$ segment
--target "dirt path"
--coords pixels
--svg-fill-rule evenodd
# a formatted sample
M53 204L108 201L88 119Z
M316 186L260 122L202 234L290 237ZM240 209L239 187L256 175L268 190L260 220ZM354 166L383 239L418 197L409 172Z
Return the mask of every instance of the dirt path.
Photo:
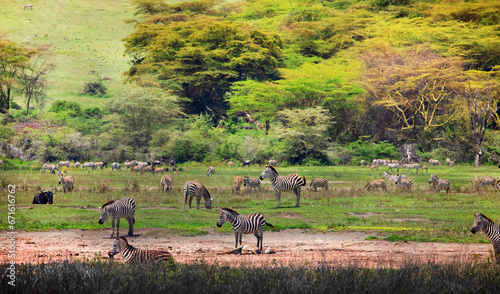
M313 265L324 263L331 265L347 265L354 264L371 267L396 267L401 264L410 261L424 262L430 260L438 262L469 261L475 258L486 258L492 249L491 244L420 243L406 242L368 241L364 239L375 234L352 232L341 232L321 233L299 229L276 232L268 231L264 232L264 248L271 247L277 252L275 254L247 255L217 255L218 252L234 249L234 233L219 233L214 230L203 236L185 237L174 235L163 229L137 229L133 232L139 235L128 239L133 246L145 249L166 249L172 253L176 261L189 263L203 260L208 263L254 266L283 265ZM108 259L107 253L111 248L113 241L110 237L110 229L100 230L60 230L44 232L17 232L16 263L27 262L34 263L65 260L88 260L100 253L103 259ZM0 238L0 261L7 262L7 249L6 238ZM243 235L243 244L256 246L256 238L252 235ZM122 260L120 255L116 260Z

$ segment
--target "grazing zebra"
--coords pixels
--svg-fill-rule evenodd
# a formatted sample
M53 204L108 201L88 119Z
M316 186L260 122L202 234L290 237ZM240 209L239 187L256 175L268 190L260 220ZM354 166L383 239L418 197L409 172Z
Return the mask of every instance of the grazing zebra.
M116 162L113 162L111 166L112 167L112 171L116 169L117 170L122 171L121 166L121 164Z
M126 237L117 237L113 245L112 250L109 251L108 254L110 258L119 253L121 253L126 263L139 263L151 261L169 261L167 260L173 256L166 250L148 250L140 249L136 248L129 244Z
M62 184L63 188L63 192L66 193L67 189L70 192L72 192L74 187L74 177L70 175L71 176L66 176L65 174L61 174L59 171L58 175L59 179L59 184Z
M399 173L400 165L399 163L384 163L384 166L387 166L389 171L391 171L392 173L393 169L397 169L397 173L398 171Z
M364 188L366 191L370 191L372 189L380 188L384 191L387 191L386 186L386 184L384 180L382 179L376 179L378 180L373 180L368 183Z
M279 167L279 163L275 160L274 159L270 159L268 163L268 165L273 165L271 166Z
M117 236L119 236L119 228L120 218L126 218L129 224L129 229L128 236L133 236L133 225L135 222L134 216L136 205L135 201L131 198L125 197L117 201L111 200L105 203L100 209L100 215L99 224L103 224L108 218L111 214L112 226L113 231L110 238L113 238L114 232L115 222L115 218L117 221Z
M382 178L384 178L388 180L391 184L391 189L392 189L394 184L396 184L398 177L402 177L400 178L404 179L407 177L404 175L394 175L386 171L384 171L382 175Z
M230 208L222 208L220 214L217 224L219 228L228 220L232 225L232 227L235 232L235 237L236 243L235 248L238 247L238 240L240 245L242 244L242 235L252 233L256 236L257 240L257 244L258 252L262 252L263 242L263 230L266 225L274 229L276 228L271 224L267 222L262 214L258 213L253 213L247 216L240 215L238 212Z
M58 167L60 168L64 166L69 167L69 161L61 161L58 163Z
M50 173L55 174L55 170L60 171L60 169L54 164L44 164L42 167L42 174L45 174L45 171L48 170L49 170Z
M207 177L212 175L213 176L215 172L215 168L212 166L210 166L207 171Z
M398 174L396 177L397 177L396 185L398 185L400 189L405 190L409 192L411 191L413 183L409 178L408 180L405 176L403 179L403 176Z
M240 193L240 189L243 182L243 180L241 176L237 176L234 178L235 190L237 195L241 194Z
M189 207L191 210L191 204L194 197L196 196L197 205L197 209L201 208L200 207L201 198L202 196L205 200L205 206L207 209L211 209L211 205L213 198L212 199L208 189L200 183L195 181L187 181L184 186L184 210L189 197Z
M310 183L309 190L314 189L315 192L317 192L317 188L322 186L323 190L328 190L328 180L324 178L313 178L313 179Z
M483 177L480 183L480 185L481 187L488 186L490 185L495 186L496 180L494 177Z
M433 159L429 159L428 163L430 164L428 165L433 165L442 166L442 163L438 160Z
M32 4L28 4L24 6L24 10L30 9L33 10L33 5Z
M407 167L408 171L409 173L411 169L415 169L417 174L418 174L418 173L420 166L418 163L412 163L404 165Z
M449 180L445 179L440 179L436 176L435 175L431 175L429 182L430 183L432 183L437 193L440 192L441 189L445 189L448 194L450 191L450 184Z
M251 161L247 160L242 163L242 167L248 166L249 168L250 166L250 162Z
M166 174L168 175L163 176L160 182L161 185L164 192L167 192L172 189L173 178L170 174Z
M288 191L293 190L297 198L296 207L300 207L300 197L301 187L306 185L306 181L305 177L301 177L297 174L291 174L285 177L283 176L279 176L279 174L275 167L270 165L266 165L265 169L260 176L261 181L268 176L272 184L272 188L275 190L278 203L277 208L280 208L280 200L282 191Z
M96 164L95 162L95 167L97 170L98 166L101 170L105 167L107 168L107 162L98 162Z
M132 168L132 167L137 165L137 161L125 161L124 164L126 169L128 169Z
M243 179L243 185L249 187L249 191L251 192L253 188L256 193L258 187L260 193L261 190L260 185L260 180L256 178L251 178L247 176L246 175Z
M497 263L500 263L500 234L499 225L496 225L492 219L486 216L481 213L474 213L475 219L471 231L474 234L480 230L482 230L487 236L489 240L493 245L495 256Z
M85 162L85 163L81 165L82 170L84 167L87 171L88 168L91 168L92 171L95 170L96 167L94 162Z
M140 172L141 176L142 175L146 172L148 172L152 174L153 176L155 171L153 166L149 165L147 166L142 166L142 170Z

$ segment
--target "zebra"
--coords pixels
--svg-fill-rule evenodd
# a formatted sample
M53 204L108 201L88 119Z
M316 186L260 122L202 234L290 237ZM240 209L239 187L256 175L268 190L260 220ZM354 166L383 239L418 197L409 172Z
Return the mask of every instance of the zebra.
M143 166L140 172L141 176L142 175L146 172L148 172L152 174L153 175L154 175L155 171L153 166L149 165L147 166Z
M500 189L500 180L496 181L496 182L494 186L496 189Z
M370 191L372 189L376 188L380 188L384 191L387 191L386 184L384 180L382 179L376 179L378 180L373 180L368 183L364 188L366 191Z
M116 162L113 162L111 166L112 167L112 171L116 169L117 170L122 171L121 166L121 164Z
M397 169L397 173L398 171L399 173L400 165L399 163L384 163L385 164L383 165L388 167L388 171L389 170L392 172L393 169Z
M99 162L95 163L95 168L97 169L98 167L102 170L104 167L107 168L107 162L101 161L103 162Z
M455 160L450 160L450 158L446 158L446 164L449 166L453 166L455 162Z
M64 166L69 167L69 161L61 161L58 163L58 167L60 168Z
M481 188L482 187L491 185L495 186L496 180L494 177L483 177L480 183Z
M133 166L130 168L130 172L142 172L142 170L146 167L144 166L134 165L136 166Z
M370 169L371 170L376 169L374 170L378 170L378 165L377 164L373 164L368 166Z
M481 213L474 213L475 219L470 232L474 234L480 230L482 230L487 236L489 240L493 245L495 256L497 263L500 263L500 233L499 226L495 224L493 220L486 216Z
M275 160L274 159L270 159L268 163L268 165L273 165L271 166L279 167L279 163Z
M156 174L161 173L163 176L164 171L165 173L165 168L159 167L155 168L154 167L154 172L152 173Z
M296 207L300 207L300 197L301 187L306 185L306 181L305 177L301 177L297 174L292 174L285 176L279 176L279 174L275 167L271 165L266 165L265 169L260 176L261 181L268 176L272 184L272 188L275 190L278 203L276 208L280 208L280 200L282 191L288 191L293 190L297 198Z
M421 165L420 168L422 171L425 170L427 174L428 172L428 166L426 165Z
M64 194L67 190L70 192L72 192L74 187L74 177L70 175L71 176L66 176L65 174L61 174L59 171L58 175L59 179L59 184L62 184Z
M240 189L243 182L243 180L241 176L235 176L234 181L236 194L239 195L240 193Z
M440 192L441 189L445 189L447 193L447 195L450 191L450 184L449 180L445 179L440 179L435 175L431 175L429 182L430 183L432 183L437 193Z
M85 163L81 165L81 169L85 168L87 170L89 168L91 168L92 171L95 170L96 167L94 162L85 162Z
M115 254L121 253L126 263L139 263L151 261L168 261L172 256L168 251L164 250L149 250L139 249L134 247L128 243L128 239L125 237L117 237L114 243L112 249L107 253L111 259Z
M132 167L137 165L137 161L125 161L124 164L126 169L128 169L132 168Z
M243 184L245 187L248 186L249 191L252 191L252 187L256 193L258 187L260 193L261 190L260 185L260 180L256 178L251 178L247 176L246 176L244 177L243 178Z
M310 183L309 190L314 189L315 192L317 192L317 188L322 186L323 190L328 190L328 180L324 178L313 178L313 179Z
M136 205L135 201L131 198L125 197L117 201L111 200L102 205L104 206L99 208L100 214L99 224L103 224L108 218L111 214L112 226L113 231L110 238L113 238L114 232L115 222L115 218L117 221L117 236L119 236L119 228L120 218L126 218L129 224L129 229L128 236L133 236L133 225L135 222L134 216Z
M143 166L149 166L150 164L151 163L147 161L145 162L137 162L137 164L135 165L141 166L145 167Z
M419 169L420 167L418 163L409 163L411 164L406 164L405 167L407 167L408 171L409 173L411 169L415 169L417 174L418 174Z
M244 160L246 161L243 161L242 166L243 167L247 166L250 167L250 163L252 163L248 160Z
M212 166L210 166L207 171L207 177L212 175L213 176L215 172L215 168Z
M189 207L191 210L191 204L194 197L196 196L197 204L197 209L201 208L200 207L201 198L202 196L205 200L205 206L207 209L211 209L211 205L213 198L212 198L208 189L200 183L195 181L187 181L184 186L184 210L189 197Z
M48 170L49 170L50 173L55 174L55 170L60 171L60 169L54 164L43 164L42 169L42 174L45 174L45 171Z
M164 192L167 192L172 189L173 178L170 174L166 174L168 175L163 176L160 182L161 185Z
M399 174L395 177L397 178L396 185L397 185L401 188L399 189L403 189L409 192L411 191L413 183L409 178L408 180L405 176L403 179L403 175L399 175Z
M75 162L74 166L75 168L79 168L81 164L80 162Z
M24 6L24 10L28 10L29 9L33 10L33 5L31 4L27 4Z
M433 159L429 159L428 163L430 164L428 165L433 165L442 166L442 163L438 160Z
M235 237L236 243L235 248L239 247L238 246L238 240L240 245L242 244L242 235L252 233L256 236L257 240L257 244L258 252L262 252L263 242L263 230L266 225L274 229L276 228L271 224L267 222L262 214L258 213L253 213L246 216L240 215L237 211L230 208L222 208L220 214L219 218L216 225L220 228L226 221L230 222L235 233Z
M398 179L398 176L402 178L403 179L407 178L406 177L405 175L394 175L386 171L384 171L382 175L382 178L384 178L388 180L391 184L391 188L392 190L394 183L395 185Z

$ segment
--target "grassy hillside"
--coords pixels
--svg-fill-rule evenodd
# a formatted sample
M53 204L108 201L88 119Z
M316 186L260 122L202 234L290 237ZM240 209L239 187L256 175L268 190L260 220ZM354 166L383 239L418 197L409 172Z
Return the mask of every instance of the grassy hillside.
M111 97L119 96L124 88L121 74L128 68L127 60L123 55L124 48L121 40L132 32L134 23L128 23L124 21L133 19L133 12L130 0L102 1L94 0L82 1L62 0L30 1L33 5L33 10L24 10L23 8L27 1L20 1L0 0L0 34L7 33L7 38L23 46L30 46L51 45L53 55L51 62L56 65L56 69L49 74L49 80L53 83L48 90L49 97L54 100L59 99L76 101L85 107L101 104L102 98L93 98L78 95L84 84L97 76L107 76L113 79L104 82ZM24 98L16 96L15 101L19 104L23 104Z

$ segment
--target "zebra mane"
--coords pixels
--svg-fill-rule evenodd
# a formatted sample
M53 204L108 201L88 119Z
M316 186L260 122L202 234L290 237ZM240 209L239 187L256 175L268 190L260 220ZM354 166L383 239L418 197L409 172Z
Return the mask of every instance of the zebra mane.
M229 208L225 207L227 208L222 208L223 211L225 211L239 215L239 213L235 210L231 208Z
M111 200L109 201L104 204L103 204L101 208L103 208L112 204L116 201L113 200Z
M279 175L279 174L275 167L271 165L267 165L266 167L268 167L274 171L275 173Z
M126 241L124 242L128 245L131 245L128 243L128 239L127 238L123 236L119 236L119 237L116 238L119 239L123 239L121 240Z
M481 213L480 213L482 217L483 217L488 220L492 223L494 224L495 222L490 218Z
M206 199L210 199L212 198L209 190L204 185L200 185L202 186L202 190L203 196L206 201Z

